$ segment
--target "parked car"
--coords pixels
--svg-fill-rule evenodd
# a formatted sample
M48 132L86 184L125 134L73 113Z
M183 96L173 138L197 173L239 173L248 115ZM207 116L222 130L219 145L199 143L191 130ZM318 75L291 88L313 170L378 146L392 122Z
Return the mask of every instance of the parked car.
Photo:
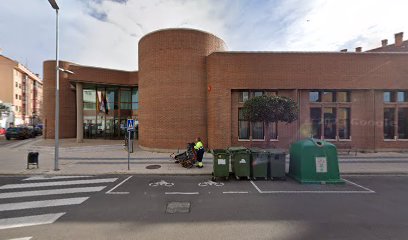
M29 126L27 127L29 132L29 137L31 138L35 138L36 137L36 133L34 127L33 126Z
M30 133L29 129L26 127L9 127L6 131L6 139L9 140L12 138L19 139L26 139L30 137L31 136Z
M38 127L34 127L34 129L36 136L44 134L43 133L42 128Z

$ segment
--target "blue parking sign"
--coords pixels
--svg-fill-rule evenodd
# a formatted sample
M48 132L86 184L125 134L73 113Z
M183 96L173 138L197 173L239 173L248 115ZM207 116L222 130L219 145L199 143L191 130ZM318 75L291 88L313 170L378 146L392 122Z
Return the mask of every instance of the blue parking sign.
M134 131L135 126L134 125L134 119L128 119L127 122L127 130L130 131Z

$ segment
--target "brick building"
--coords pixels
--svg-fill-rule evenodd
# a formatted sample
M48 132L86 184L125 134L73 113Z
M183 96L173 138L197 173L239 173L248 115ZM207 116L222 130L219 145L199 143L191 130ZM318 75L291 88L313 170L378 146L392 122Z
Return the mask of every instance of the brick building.
M39 76L39 75L32 73L28 68L16 61L1 55L0 56L0 102L6 105L10 108L11 112L6 118L6 116L0 117L0 127L9 127L10 124L19 125L34 125L40 123L42 116L43 83Z
M197 136L201 137L209 148L223 148L236 145L288 148L291 143L306 136L329 140L341 148L350 148L362 150L398 150L408 148L408 54L400 51L406 42L402 41L402 33L396 35L397 43L392 46L383 43L383 47L366 52L229 52L224 41L209 33L190 29L167 29L150 33L139 40L139 71L131 72L83 66L67 62L61 62L61 67L75 73L60 72L61 104L61 138L76 138L79 142L84 138L123 138L125 131L124 125L127 118L135 118L139 124L139 145L148 149L172 149L183 148ZM263 94L289 96L300 105L299 120L291 124L272 124L265 133L265 122L248 122L241 118L240 109L246 99ZM44 66L44 83L45 137L54 138L54 117L55 61L45 61ZM265 141L267 133L271 140Z

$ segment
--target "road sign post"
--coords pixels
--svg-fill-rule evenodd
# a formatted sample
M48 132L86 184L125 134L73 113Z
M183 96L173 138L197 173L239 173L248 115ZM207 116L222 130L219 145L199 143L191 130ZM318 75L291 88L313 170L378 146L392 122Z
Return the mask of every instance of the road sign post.
M134 131L135 127L134 124L134 120L132 119L128 119L127 122L128 140L127 150L128 154L128 170L130 170L130 154L131 150L133 153L133 139L131 137L131 132ZM132 145L132 149L131 147Z

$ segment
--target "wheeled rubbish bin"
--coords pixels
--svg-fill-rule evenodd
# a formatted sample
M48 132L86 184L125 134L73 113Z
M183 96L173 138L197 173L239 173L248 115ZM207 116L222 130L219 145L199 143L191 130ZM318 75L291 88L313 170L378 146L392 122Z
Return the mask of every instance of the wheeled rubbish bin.
M228 151L221 149L214 149L213 152L213 171L212 176L213 174L212 180L215 181L217 177L223 177L228 180L229 174L229 159L230 157Z
M250 179L250 172L251 154L249 150L247 148L243 147L230 147L228 150L231 156L231 161L232 171L236 178L239 179L242 177L247 177L245 178Z
M269 154L269 177L273 180L279 179L281 180L285 180L286 178L286 154L285 150L279 149L268 149L266 150Z
M255 180L258 178L263 178L266 180L268 177L268 169L269 153L263 149L257 148L252 148L250 149L251 153L251 162L252 172L251 177Z

